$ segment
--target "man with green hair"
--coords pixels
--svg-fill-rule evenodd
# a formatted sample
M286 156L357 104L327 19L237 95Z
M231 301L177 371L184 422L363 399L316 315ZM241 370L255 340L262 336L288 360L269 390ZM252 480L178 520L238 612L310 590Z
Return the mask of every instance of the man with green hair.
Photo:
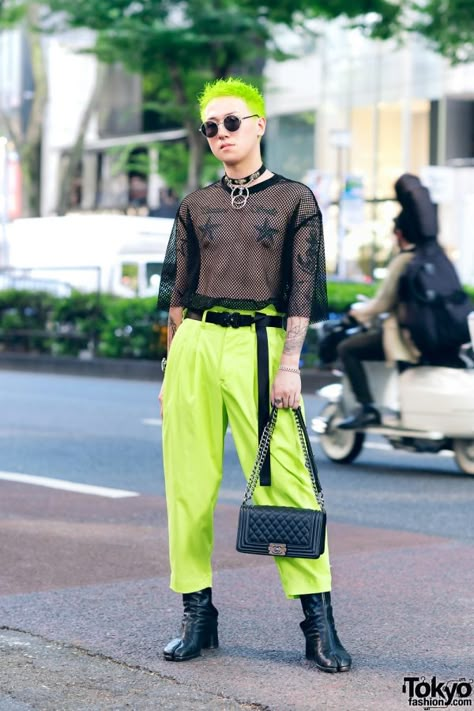
M178 209L163 268L159 296L160 309L169 308L168 357L163 363L166 373L160 397L163 415L163 446L172 589L183 595L184 615L181 636L171 641L164 650L165 660L184 661L199 656L202 649L218 647L217 611L212 602L213 515L222 476L224 437L229 423L241 465L246 477L251 473L259 440L269 416L270 404L279 408L278 422L254 498L256 504L317 508L292 410L301 405L300 353L309 323L325 319L327 308L325 261L321 213L312 192L304 185L271 172L262 163L260 143L266 127L264 100L257 88L235 77L207 84L199 100L202 123L200 129L214 156L224 164L224 178L187 196ZM306 656L325 672L349 671L352 659L342 645L335 630L330 595L331 577L327 544L323 555L317 559L275 557L284 591L289 598L301 598L305 619L300 625L306 638Z

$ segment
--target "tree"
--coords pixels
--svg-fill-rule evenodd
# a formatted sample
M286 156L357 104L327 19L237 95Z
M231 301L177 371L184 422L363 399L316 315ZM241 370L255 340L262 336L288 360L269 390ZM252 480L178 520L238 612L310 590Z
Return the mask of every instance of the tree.
M260 85L262 65L268 56L283 59L288 56L277 45L274 34L275 24L283 24L289 27L302 27L304 19L310 16L334 17L344 13L354 17L371 9L381 15L376 27L381 34L396 20L399 8L386 0L351 0L326 0L322 2L300 0L298 12L294 11L294 2L287 0L259 3L254 0L186 0L180 3L171 3L166 0L50 0L48 4L68 27L96 30L96 42L91 50L104 63L120 62L129 72L140 74L155 90L155 108L171 122L187 130L189 154L187 189L192 190L199 185L206 145L197 130L199 119L196 107L196 96L206 81L238 73Z
M58 215L65 215L70 205L71 192L74 178L81 163L84 145L85 135L93 115L98 105L101 92L102 92L105 79L105 73L102 66L99 65L97 73L94 87L80 119L75 141L66 159L60 187L56 211Z
M413 23L412 29L420 33L426 37L435 50L445 56L453 63L474 62L474 8L472 0L429 0L422 3L414 3L414 7L419 15L419 19Z
M57 27L89 28L96 31L96 41L91 50L104 63L121 63L128 71L142 75L148 95L154 97L148 106L159 112L168 122L187 129L189 155L186 190L194 189L200 182L206 145L196 129L199 122L195 100L205 81L238 73L260 85L261 69L266 58L286 59L287 55L278 46L273 28L278 25L302 29L308 17L333 18L346 15L357 26L366 28L371 35L383 39L415 31L425 36L434 48L454 62L473 60L474 15L471 0L401 0L400 4L387 0L299 0L296 11L294 0L279 0L257 3L253 0L185 0L177 4L166 0L46 0L41 6L50 8ZM24 180L25 203L35 215L39 208L39 164L42 112L46 102L47 84L38 29L38 4L27 0L0 0L0 28L24 22L31 47L35 87L32 111L28 129L21 135L3 111L3 122L8 128L19 150ZM66 171L66 177L73 173L91 109L88 105ZM69 191L65 184L60 209L64 208L64 197ZM174 151L181 157L181 148Z
M159 159L159 174L166 185L176 196L183 197L187 191L187 177L189 158L187 145L185 139L153 144L148 147L156 149ZM108 153L114 156L113 174L135 172L141 175L148 176L156 169L148 151L136 153L137 144L131 144L127 146L110 148ZM210 153L205 153L201 173L202 184L208 184L219 179L220 171L218 164Z
M48 83L42 39L42 34L49 32L44 25L45 6L39 3L17 0L0 1L0 31L19 28L25 32L34 81L31 110L25 126L18 120L0 106L0 129L2 125L15 145L20 160L22 180L22 216L35 216L40 214L41 189L41 147L44 111L47 103ZM69 205L71 189L77 167L81 160L85 133L98 102L105 74L99 68L96 83L80 121L74 144L69 155L64 156L64 167L57 207L57 214L65 214Z
M30 112L25 127L20 120L15 121L11 114L0 107L0 121L13 141L20 160L22 176L22 200L23 212L25 216L38 215L40 210L40 162L43 114L47 99L47 78L41 38L38 30L40 19L40 6L33 2L15 2L8 5L4 2L1 8L0 29L10 29L17 26L23 27L26 35L29 51L34 84L34 88Z

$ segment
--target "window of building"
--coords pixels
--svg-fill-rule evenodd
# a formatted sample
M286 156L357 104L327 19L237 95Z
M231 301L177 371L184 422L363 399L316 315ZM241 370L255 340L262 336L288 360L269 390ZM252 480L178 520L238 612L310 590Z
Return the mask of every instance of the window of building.
M296 114L282 115L269 119L265 149L265 157L268 164L274 172L279 173L291 179L302 180L307 171L314 168L315 162L315 112L301 112Z

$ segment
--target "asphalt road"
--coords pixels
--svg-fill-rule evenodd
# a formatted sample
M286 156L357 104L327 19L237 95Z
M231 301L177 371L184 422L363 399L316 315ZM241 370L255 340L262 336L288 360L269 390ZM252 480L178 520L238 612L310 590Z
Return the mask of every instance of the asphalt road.
M128 490L144 495L164 495L161 447L161 423L157 398L158 386L154 383L79 377L0 372L1 413L0 418L1 470ZM392 450L382 439L369 441L357 461L351 465L337 465L327 460L318 448L316 434L313 441L326 499L333 519L350 524L358 523L434 534L442 527L443 535L473 539L472 513L474 478L461 474L451 456L411 454ZM243 490L243 478L230 433L226 441L225 467L221 495L221 501L239 503ZM316 396L305 396L305 403L308 421L320 411L321 404Z
M213 709L268 708L274 711L396 709L409 708L401 687L406 673L452 678L473 676L472 561L474 478L461 474L450 456L395 453L380 440L370 440L354 465L335 465L325 460L314 441L329 517L338 628L355 657L354 671L336 678L313 671L303 659L298 606L283 599L271 560L238 555L234 550L235 524L244 483L230 434L226 439L225 471L216 518L215 588L221 610L223 647L203 661L173 666L161 661L160 649L179 623L180 601L168 588L167 550L157 383L1 371L0 376L0 631L0 652L6 661L0 675L0 711L35 709ZM308 420L321 406L315 396L305 396Z

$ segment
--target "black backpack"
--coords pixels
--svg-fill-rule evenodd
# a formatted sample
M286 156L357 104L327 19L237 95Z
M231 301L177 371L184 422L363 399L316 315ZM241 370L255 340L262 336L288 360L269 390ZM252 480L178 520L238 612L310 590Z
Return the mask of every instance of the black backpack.
M407 221L411 228L409 234L404 236L411 242L417 244L421 241L429 241L436 238L438 231L438 224L436 207L432 202L428 190L422 186L414 188L406 193L403 200L403 210L407 217Z
M399 300L401 304L401 314L400 325L409 330L414 343L420 351L422 356L436 358L443 352L453 352L470 339L467 317L474 307L466 293L464 292L455 268L438 243L434 239L417 247L413 258L407 266L399 281Z
M411 242L415 243L436 238L438 231L437 209L432 201L428 190L421 183L418 177L410 174L404 174L395 182L395 190L397 198L402 208L405 219L403 232L406 239Z

